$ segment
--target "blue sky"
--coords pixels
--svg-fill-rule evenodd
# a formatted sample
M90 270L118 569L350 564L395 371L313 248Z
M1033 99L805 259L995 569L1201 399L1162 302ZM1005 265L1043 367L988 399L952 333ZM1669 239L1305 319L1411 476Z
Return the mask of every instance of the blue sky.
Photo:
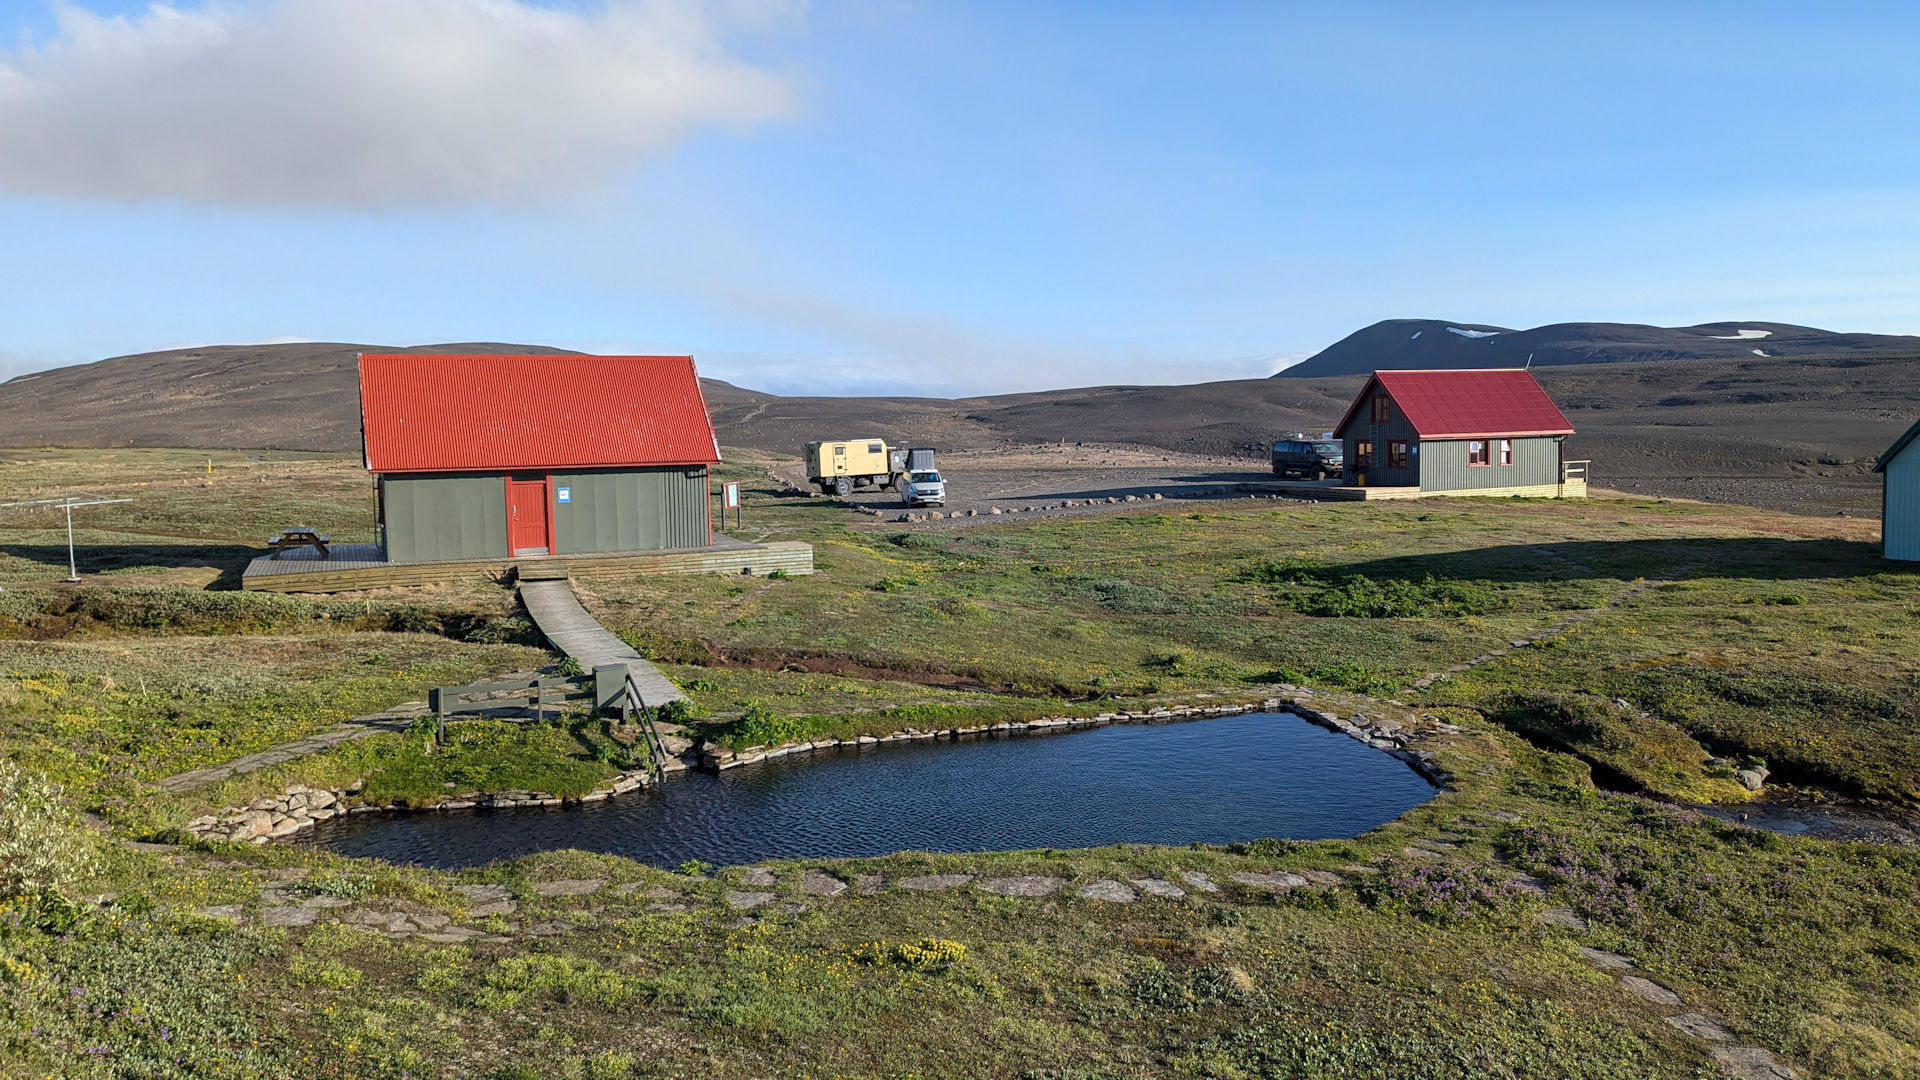
M692 352L706 374L777 392L991 393L1056 386L1262 376L1380 318L1431 317L1515 326L1588 318L1666 324L1763 319L1887 333L1920 332L1920 7L1905 3L987 4L445 0L185 0L163 9L111 0L0 0L0 375L185 344L311 339L395 344L500 339L608 351Z

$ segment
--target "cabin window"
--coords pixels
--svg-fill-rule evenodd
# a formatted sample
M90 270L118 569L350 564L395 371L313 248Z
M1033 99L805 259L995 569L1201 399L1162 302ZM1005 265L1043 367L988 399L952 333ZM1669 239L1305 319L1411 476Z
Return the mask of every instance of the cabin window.
M1401 440L1389 441L1388 448L1388 468L1405 469L1408 463L1408 442Z
M1485 466L1490 464L1490 442L1486 440L1469 440L1468 445L1469 465L1474 466Z
M879 454L884 453L885 447L883 443L869 443L867 449L869 454Z
M1391 420L1391 408L1390 399L1387 395L1381 394L1374 397L1371 404L1372 409L1371 418L1373 423L1383 423Z
M1511 439L1500 439L1498 443L1499 464L1505 466L1511 466L1513 462L1513 445Z
M1369 469L1372 465L1373 447L1371 440L1355 440L1355 469Z
M835 445L833 449L834 456L844 456L846 452L846 445Z

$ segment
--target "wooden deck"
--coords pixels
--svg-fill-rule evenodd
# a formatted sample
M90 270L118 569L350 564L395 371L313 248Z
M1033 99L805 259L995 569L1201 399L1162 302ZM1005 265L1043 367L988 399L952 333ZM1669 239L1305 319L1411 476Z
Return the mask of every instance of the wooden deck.
M685 694L630 646L595 620L580 603L569 582L564 580L526 581L519 586L519 595L533 621L556 648L578 661L582 670L590 673L599 665L626 664L646 706L657 707L673 700L685 700Z
M713 546L649 551L403 563L386 562L377 544L332 544L329 559L310 549L286 552L276 561L264 555L253 559L242 575L243 589L289 593L326 593L445 582L473 577L495 582L507 581L510 573L530 579L563 579L572 574L647 575L721 573L765 575L778 570L794 576L813 573L812 546L794 540L754 544L717 534Z

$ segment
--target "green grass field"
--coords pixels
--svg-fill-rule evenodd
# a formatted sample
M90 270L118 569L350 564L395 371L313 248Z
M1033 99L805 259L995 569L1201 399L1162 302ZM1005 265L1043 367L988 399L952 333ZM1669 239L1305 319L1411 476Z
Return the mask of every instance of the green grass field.
M1808 1076L1920 1076L1920 855L1903 848L1777 837L1719 823L1683 804L1748 798L1732 767L1763 758L1775 789L1920 804L1920 575L1878 558L1872 524L1641 499L1453 500L1376 504L1169 503L1065 519L887 526L817 499L779 497L755 457L722 468L749 488L746 534L812 542L819 573L796 579L575 579L588 605L690 691L696 732L726 746L1182 700L1251 700L1280 682L1401 701L1463 727L1441 750L1456 789L1355 841L888 857L775 864L780 898L746 922L722 900L742 871L697 877L566 851L458 874L401 869L281 847L130 849L83 830L102 865L55 893L11 899L0 910L0 1076L702 1076L1683 1077L1720 1075L1707 1050L1574 951L1604 948ZM350 539L369 533L366 482L356 463L301 455L208 455L147 450L0 454L0 502L81 488L136 500L77 514L83 583L65 586L65 536L46 515L0 515L0 756L54 781L124 838L166 838L191 815L297 784L366 779L376 797L429 802L457 786L584 789L606 774L603 727L578 716L550 726L466 723L437 755L416 735L380 734L182 797L160 791L159 778L263 749L451 683L552 663L505 590L481 582L306 599L230 591L268 533L298 522ZM1277 870L1329 872L1338 883L1277 893L1243 886L1117 905L1076 896L1086 882ZM308 902L445 919L497 939L437 943L329 922L265 927L265 907ZM898 888L899 879L935 873L1052 875L1070 884L1045 899ZM794 888L805 868L887 880L878 893L812 897ZM518 910L484 915L453 884L504 884ZM536 883L606 877L590 896L543 896ZM1414 681L1498 649L1510 651L1420 689ZM1591 924L1584 934L1539 919L1564 906ZM1517 649L1509 644L1569 619L1566 631ZM1531 873L1545 895L1506 884Z

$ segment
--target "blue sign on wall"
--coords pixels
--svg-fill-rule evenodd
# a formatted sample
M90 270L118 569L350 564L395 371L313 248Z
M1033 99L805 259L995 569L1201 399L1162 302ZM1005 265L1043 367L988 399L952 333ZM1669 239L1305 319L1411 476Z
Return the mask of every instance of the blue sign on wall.
M556 489L556 502L563 504L570 503L571 497L571 491L569 486L561 486Z

